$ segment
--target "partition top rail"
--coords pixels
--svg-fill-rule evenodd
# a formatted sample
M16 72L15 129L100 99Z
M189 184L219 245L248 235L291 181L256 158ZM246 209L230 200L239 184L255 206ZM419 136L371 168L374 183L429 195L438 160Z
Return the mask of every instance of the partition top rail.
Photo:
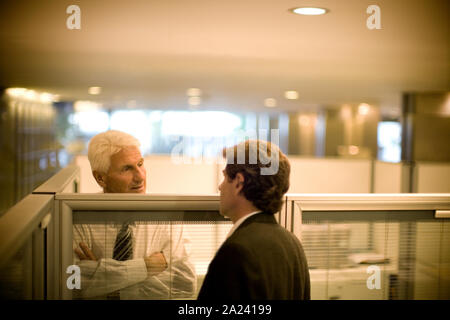
M365 211L372 210L446 210L450 209L450 194L425 194L286 194L286 200L295 202L302 211L342 211L361 210Z
M31 236L33 232L41 223L48 214L50 214L53 207L53 195L32 195L27 196L6 212L0 219L0 267L2 267Z
M125 193L58 193L54 196L56 200L74 200L95 201L99 200L103 201L107 200L112 201L183 201L181 200L190 201L218 201L221 197L217 194L185 194L181 195L171 194L147 194Z
M111 211L130 210L159 210L163 211L182 210L219 210L220 197L217 195L175 195L153 194L125 194L113 193L105 194L101 193L95 194L64 194L55 194L55 199L61 201L74 210L99 210L103 211L107 210Z
M80 174L80 168L75 165L69 165L61 170L33 191L34 194L54 194L63 191L68 185L72 181Z

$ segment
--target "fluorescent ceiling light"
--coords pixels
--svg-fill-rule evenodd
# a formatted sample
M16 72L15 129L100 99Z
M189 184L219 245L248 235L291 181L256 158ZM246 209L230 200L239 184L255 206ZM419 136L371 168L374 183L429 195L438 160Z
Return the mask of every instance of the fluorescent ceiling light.
M328 10L323 8L311 7L299 7L301 8L296 8L291 10L293 13L303 15L321 15L325 14Z
M55 95L45 92L37 92L37 91L24 88L7 88L6 91L7 94L12 97L24 99L32 101L38 101L44 103L51 103L59 99L59 96Z
M286 99L290 100L294 100L298 99L299 95L297 91L285 91L284 95Z
M277 103L275 99L273 98L268 98L264 100L264 106L269 108L273 108L277 106Z
M187 88L186 94L187 96L192 97L198 97L202 95L202 91L198 88L189 88L188 90Z
M89 94L93 95L97 95L101 93L101 87L90 87L88 90Z

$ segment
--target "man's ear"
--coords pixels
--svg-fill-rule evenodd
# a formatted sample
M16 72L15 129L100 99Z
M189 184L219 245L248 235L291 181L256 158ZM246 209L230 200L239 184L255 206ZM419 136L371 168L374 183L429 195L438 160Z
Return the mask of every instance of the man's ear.
M106 183L105 178L106 180L106 175L101 173L97 171L92 171L93 175L98 184L103 188L105 188L106 187Z
M237 173L234 180L236 187L236 194L239 194L243 188L245 179L242 173Z

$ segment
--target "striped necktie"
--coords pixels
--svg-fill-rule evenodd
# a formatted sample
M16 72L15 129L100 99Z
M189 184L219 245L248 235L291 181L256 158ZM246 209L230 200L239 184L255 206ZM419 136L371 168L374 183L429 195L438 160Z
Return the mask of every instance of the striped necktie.
M116 237L113 254L113 259L120 261L123 261L131 259L133 255L132 236L132 230L129 223L124 223L121 228Z
M128 222L123 224L116 237L113 253L113 259L119 261L123 261L131 259L133 254L132 237L132 230ZM117 290L108 294L107 297L108 300L120 300L120 290Z

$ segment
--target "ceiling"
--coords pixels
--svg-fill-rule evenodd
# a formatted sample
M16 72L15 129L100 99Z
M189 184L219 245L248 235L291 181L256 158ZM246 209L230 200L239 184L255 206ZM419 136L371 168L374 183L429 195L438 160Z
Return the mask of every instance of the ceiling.
M1 40L0 85L8 87L25 87L60 95L60 100L88 100L99 101L110 107L121 106L145 107L155 109L188 109L186 90L191 87L201 88L203 95L199 109L218 110L269 110L262 105L265 98L276 98L278 107L274 110L290 111L311 109L320 106L335 106L365 102L389 110L398 110L402 91L450 91L450 0L306 0L230 0L224 1L202 0L39 0L2 1L0 5L0 34ZM66 8L73 3L81 8L81 30L68 30ZM381 10L381 30L369 30L365 24L369 16L365 9L372 4L377 4ZM287 10L299 6L315 6L330 9L324 16L298 16ZM299 100L286 100L283 95L284 90L298 90ZM88 95L89 86L99 86L104 89L99 96Z

